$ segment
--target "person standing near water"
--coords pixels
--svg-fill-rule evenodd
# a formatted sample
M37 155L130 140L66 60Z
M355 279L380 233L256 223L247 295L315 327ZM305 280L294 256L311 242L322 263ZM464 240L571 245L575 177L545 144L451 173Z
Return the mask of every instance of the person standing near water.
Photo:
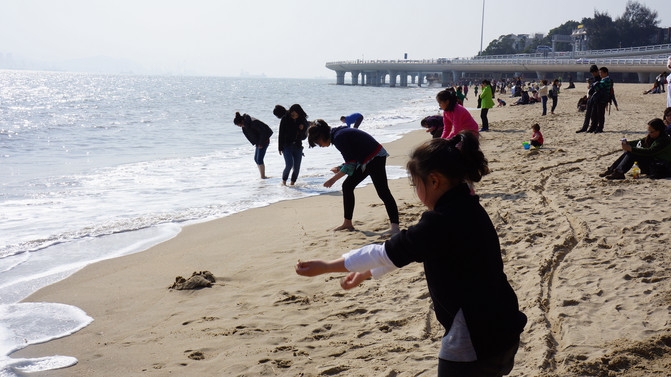
M266 179L265 171L264 158L268 147L270 143L270 138L273 132L268 125L261 121L246 114L242 115L237 111L233 123L241 128L243 133L250 143L256 147L254 158L259 170L262 179Z
M298 177L303 155L303 149L302 142L307 136L307 130L309 126L307 119L307 115L299 104L295 104L290 107L288 111L280 105L276 105L273 113L280 119L279 133L278 140L279 154L283 156L285 161L285 167L282 174L282 185L286 185L290 172L291 176L290 186L294 186Z

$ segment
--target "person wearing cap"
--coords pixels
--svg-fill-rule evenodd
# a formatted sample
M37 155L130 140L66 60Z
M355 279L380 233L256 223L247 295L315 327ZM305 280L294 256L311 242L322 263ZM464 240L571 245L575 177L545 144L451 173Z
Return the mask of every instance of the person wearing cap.
M576 133L586 132L588 129L590 121L592 117L593 102L594 85L601 80L599 70L597 66L592 64L589 71L593 76L587 80L589 90L588 91L588 97L583 124L581 129L577 130Z

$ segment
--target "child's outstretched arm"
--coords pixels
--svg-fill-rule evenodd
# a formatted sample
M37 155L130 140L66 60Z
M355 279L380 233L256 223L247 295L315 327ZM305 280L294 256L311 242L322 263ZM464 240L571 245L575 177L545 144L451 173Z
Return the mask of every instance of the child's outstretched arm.
M377 278L397 268L389 259L386 255L384 244L371 244L347 253L341 258L329 261L321 260L301 261L299 260L295 267L296 274L310 277L328 273L353 271L344 277L340 282L342 288L347 290L357 286L362 282L372 277Z
M349 272L345 267L344 257L339 259L330 261L318 260L304 261L298 261L295 267L296 273L302 276L306 276L311 277L327 273L340 272ZM340 284L343 289L347 290L355 287L365 280L369 279L372 275L370 271L364 272L351 272L345 277L341 279Z
M329 261L321 260L302 261L298 261L295 267L295 270L298 275L311 277L320 275L322 274L340 272L349 272L345 267L344 257L338 259Z

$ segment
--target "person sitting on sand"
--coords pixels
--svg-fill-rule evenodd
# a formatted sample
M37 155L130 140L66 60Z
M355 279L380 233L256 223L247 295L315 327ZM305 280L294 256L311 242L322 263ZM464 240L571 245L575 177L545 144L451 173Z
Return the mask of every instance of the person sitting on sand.
M298 261L294 268L298 275L312 277L329 273L349 273L339 281L343 289L352 289L371 277L377 279L389 272L414 262L423 264L426 281L436 317L445 330L441 343L437 371L438 376L465 376L496 377L509 374L513 368L520 337L527 321L526 315L520 311L517 297L505 274L497 232L488 214L479 202L478 196L472 195L466 181L480 181L481 177L489 172L487 161L479 148L477 136L464 132L451 139L434 138L423 143L411 153L407 168L418 198L427 208L417 224L401 232L382 244L372 244L353 250L334 260Z
M663 120L666 127L666 130L667 134L671 136L671 107L667 107L664 112L663 115Z
M511 106L521 105L525 105L530 103L529 100L529 96L528 91L522 91L521 97L514 103L511 104Z
M644 96L646 94L656 94L661 93L659 84L660 85L659 81L655 81L653 84L652 88L643 92Z
M261 121L246 114L242 115L237 111L233 123L241 128L243 133L250 143L256 147L255 150L254 160L258 167L262 179L266 179L265 171L264 158L268 147L270 143L270 138L273 132L268 125Z
M441 137L443 130L443 117L440 115L434 115L432 116L428 116L422 119L420 124L424 128L426 128L426 132L431 133L432 137Z
M395 234L399 232L399 212L394 198L389 188L386 172L386 160L388 153L374 138L364 131L343 126L332 129L324 120L318 118L308 130L308 143L311 148L316 146L327 147L333 144L341 153L345 161L343 165L330 169L335 175L324 183L324 187L330 187L342 177L347 176L342 185L343 197L344 220L343 224L333 230L355 230L352 221L355 204L354 188L370 175L372 182L378 195L384 204L390 221L390 234Z
M506 102L500 98L497 98L498 105L496 106L499 107L506 106Z
M536 123L531 127L533 131L530 141L531 146L538 148L542 146L544 142L543 136L541 132L540 133L540 128L539 124Z
M624 152L607 170L598 175L609 180L620 180L625 179L625 173L637 162L642 173L648 174L651 163L656 160L659 160L666 163L671 163L671 138L665 131L666 128L664 123L660 118L656 118L648 122L648 134L645 138L638 140L628 141L624 138L621 142L621 146Z
M441 135L442 138L447 139L453 137L463 130L467 130L472 132L477 135L478 133L478 125L468 110L458 103L458 98L454 89L449 88L441 91L436 95L436 99L440 108L443 110L443 131Z

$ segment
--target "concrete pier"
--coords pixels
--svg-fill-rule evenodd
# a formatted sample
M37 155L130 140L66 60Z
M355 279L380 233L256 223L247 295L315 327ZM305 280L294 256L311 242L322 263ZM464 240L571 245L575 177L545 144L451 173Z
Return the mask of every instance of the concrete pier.
M409 75L412 82L421 86L426 77L439 75L443 87L458 81L467 73L476 73L483 77L499 78L502 73L510 73L518 76L522 75L535 77L541 79L564 73L578 78L583 77L591 64L608 67L611 73L636 73L640 83L648 83L666 69L667 58L671 53L671 44L622 49L598 50L579 52L567 52L544 54L532 54L489 56L471 58L412 60L363 60L332 62L326 63L326 68L336 71L336 83L343 86L346 82L346 75L350 72L352 85L359 85L359 75L362 75L361 85L380 86L388 82L390 87L407 87Z

